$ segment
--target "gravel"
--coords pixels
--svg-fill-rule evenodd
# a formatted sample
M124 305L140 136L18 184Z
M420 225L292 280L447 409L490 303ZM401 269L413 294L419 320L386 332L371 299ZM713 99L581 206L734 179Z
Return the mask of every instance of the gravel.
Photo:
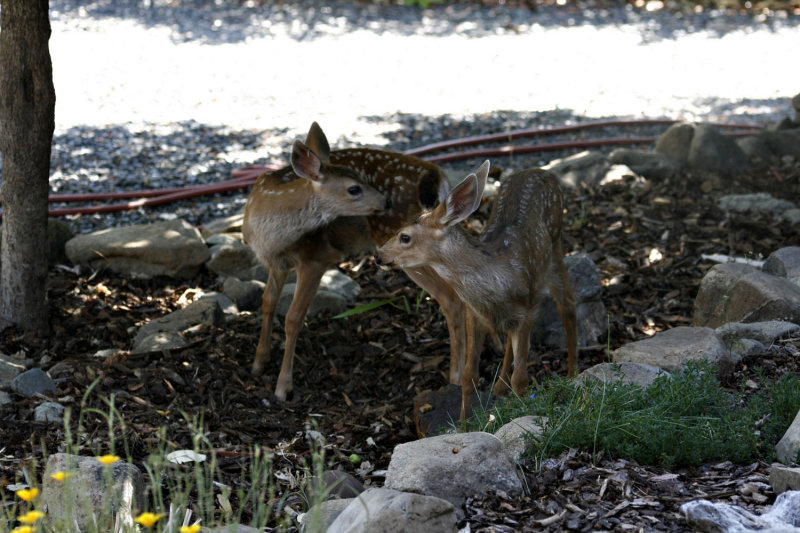
M785 60L800 36L800 15L777 12L757 15L706 10L698 13L613 7L541 6L534 10L460 2L429 9L391 5L306 1L289 4L228 0L51 0L52 52L57 98L56 125L51 168L51 192L60 194L167 188L225 180L233 169L244 164L284 164L290 141L304 134L312 120L319 120L335 147L369 144L400 150L446 139L523 128L555 126L614 116L769 123L793 114L789 98L798 91L796 72ZM180 216L198 225L242 210L246 190L123 213L66 217L77 232ZM658 135L664 127L583 131L582 136ZM514 165L539 165L563 153L549 153L514 159ZM454 163L455 171L466 171L473 162Z

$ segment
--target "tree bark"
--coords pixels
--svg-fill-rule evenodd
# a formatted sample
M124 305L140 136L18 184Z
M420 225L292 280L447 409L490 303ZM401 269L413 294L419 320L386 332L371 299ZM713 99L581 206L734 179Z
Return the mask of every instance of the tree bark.
M3 216L0 264L0 320L40 334L46 333L49 324L46 294L46 284L48 267L46 238L50 159L54 122L55 94L48 43L51 32L47 0L1 0L0 5L0 151L2 155L2 198Z

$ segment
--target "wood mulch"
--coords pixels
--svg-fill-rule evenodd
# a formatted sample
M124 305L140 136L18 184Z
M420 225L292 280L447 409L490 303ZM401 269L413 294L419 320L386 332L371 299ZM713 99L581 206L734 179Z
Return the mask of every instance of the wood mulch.
M311 420L330 445L329 467L350 472L370 484L380 485L394 446L415 438L411 409L415 394L447 384L448 346L446 325L435 303L420 294L402 273L381 271L368 259L339 265L362 286L361 302L403 295L412 311L386 306L343 320L324 316L309 319L298 343L293 393L285 404L271 395L280 362L273 357L263 377L254 378L249 370L257 341L260 316L246 313L218 327L205 327L194 332L189 347L161 353L96 357L98 349L127 349L137 326L179 307L180 298L188 289L216 290L218 281L205 272L185 284L167 280L130 280L106 273L53 269L49 283L52 338L36 339L10 329L0 334L0 352L29 359L51 373L59 388L53 398L77 413L82 406L108 412L107 399L113 395L115 408L125 421L110 432L105 418L88 412L84 418L86 452L106 453L110 440L127 441L134 464L159 447L160 430L176 448L192 448L192 429L187 420L199 420L211 449L220 452L232 483L247 483L240 475L253 445L282 451L274 456L278 497L286 496L288 505L302 512L303 501L296 484L305 474L310 455L304 432ZM700 259L704 253L763 258L779 247L800 244L798 229L761 215L723 213L715 203L720 194L765 191L793 201L800 197L800 166L788 165L728 180L693 175L662 183L627 182L566 193L565 251L590 253L604 280L611 349L668 328L691 325L692 305L700 281L713 263ZM758 510L774 500L766 475L766 464L737 465L725 462L672 472L614 457L592 457L583 451L570 451L548 461L537 471L525 468L528 495L515 501L500 494L466 502L466 520L472 531L687 531L677 509L693 497L733 502ZM32 460L63 450L64 428L33 422L33 410L43 399L12 395L13 403L0 412L0 487L15 481ZM744 360L730 379L738 384L761 365L771 375L797 371L799 339L783 350ZM542 361L529 369L537 377L565 373L564 353L535 345ZM580 352L581 369L606 360L606 340ZM488 380L499 360L484 356L481 374ZM355 452L362 458L361 472L348 458ZM282 328L275 328L273 348L279 350Z

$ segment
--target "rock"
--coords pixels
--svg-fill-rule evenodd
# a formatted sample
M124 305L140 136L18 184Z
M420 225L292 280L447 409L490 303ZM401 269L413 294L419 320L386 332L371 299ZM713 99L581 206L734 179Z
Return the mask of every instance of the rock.
M202 236L207 239L213 235L234 232L241 232L244 215L242 212L231 216L215 220L205 225L202 230Z
M34 421L39 422L58 424L63 424L63 414L65 410L64 406L56 402L44 402L34 408Z
M655 152L666 156L672 160L682 168L688 166L689 149L696 130L692 124L684 123L678 123L671 126L657 139L655 147Z
M738 263L722 263L715 266L708 271L701 282L694 304L694 312L693 325L698 326L717 327L729 322L759 322L771 320L779 320L800 324L800 288L786 279L767 274L749 265Z
M787 200L777 199L768 193L760 192L762 193L740 194L728 195L720 197L718 201L718 205L722 210L744 213L750 212L767 214L771 216L775 219L784 219L792 223L796 223L797 212L797 206L793 203Z
M567 188L574 188L583 184L592 185L598 183L603 179L610 168L611 164L603 153L593 151L584 151L564 158L551 161L542 167L553 172L557 176L562 187Z
M587 369L580 373L576 379L581 383L585 382L590 379L594 379L606 383L613 383L617 382L625 384L634 384L644 388L650 386L657 377L664 375L669 375L669 373L653 365L641 363L625 362L620 363L601 363Z
M9 382L26 370L26 366L25 362L5 355L0 352L0 389L8 388Z
M541 437L548 419L546 417L529 415L517 418L501 426L494 434L503 444L507 453L514 462L518 462L526 450L527 445L530 439Z
M324 501L311 507L308 511L298 517L301 527L300 532L306 533L326 532L339 515L354 501L354 498L338 499Z
M441 498L401 492L378 488L372 488L362 494L349 505L336 519L327 530L327 533L364 533L368 532L401 533L456 532L456 511L452 504Z
M775 447L776 455L777 459L783 463L795 463L800 461L800 410L787 430Z
M238 307L234 301L225 294L212 291L203 294L197 301L209 300L216 301L224 315L229 316L236 316L240 313Z
M774 275L787 278L795 284L800 286L800 246L790 246L781 248L773 252L767 259L762 268L764 272Z
M680 370L688 360L707 360L719 367L727 367L738 361L738 356L731 353L717 335L713 329L705 327L682 327L674 328L658 333L652 337L623 345L612 353L612 360L616 363L622 363L627 362L648 364L670 372Z
M320 287L341 296L346 300L348 304L353 304L361 291L360 285L343 273L336 269L329 269L323 276L320 283Z
M57 389L55 384L48 374L39 368L34 368L17 375L11 382L10 389L14 392L18 393L28 398L30 398L38 394L56 393Z
M791 334L800 330L800 326L790 322L775 320L761 322L743 323L736 322L724 324L716 328L716 332L723 341L727 343L731 341L746 339L751 339L763 344L771 344L781 337Z
M212 272L221 277L236 277L240 279L250 279L254 268L259 266L260 263L253 250L248 246L238 241L234 240L231 242L215 245L210 248L210 257L206 264L207 268Z
M723 176L727 176L742 172L748 165L748 158L735 141L723 135L716 127L706 124L688 124L684 123L671 126L656 142L655 151L669 157L681 166L685 166L695 170L710 172Z
M788 491L779 495L771 509L767 512L760 516L740 507L722 503L715 503L705 500L699 500L691 501L681 505L680 510L684 514L689 525L696 531L727 533L751 533L767 531L774 533L800 533L800 529L791 524L800 523L800 491Z
M614 164L620 164L627 165L633 172L648 179L661 181L669 179L677 175L680 171L680 165L675 161L664 154L655 152L644 151L626 148L619 148L611 152L608 157L609 161Z
M255 311L261 308L264 289L266 284L257 280L242 281L235 277L227 277L222 286L222 293L229 297L237 306L239 310L246 311Z
M512 497L522 494L522 485L515 464L505 451L502 443L496 436L483 432L471 432L430 437L398 445L394 449L385 480L385 488L439 497L448 500L459 510L466 498L474 495L485 496L491 491L502 491Z
M140 342L154 334L165 332L179 334L187 329L197 325L219 325L222 321L222 311L217 301L213 299L200 299L183 308L153 320L139 328L133 342L134 350L138 347Z
M150 353L181 348L189 344L180 333L172 332L156 332L149 335L144 336L135 340L130 352L131 354Z
M209 257L209 252L197 229L183 220L177 219L170 221L102 230L90 234L78 235L66 243L66 254L73 263L96 269L107 268L123 275L144 277L165 276L177 278L192 277Z
M565 257L568 276L575 297L579 346L586 346L607 335L608 327L606 309L601 299L603 288L598 268L587 254L583 253ZM532 330L532 339L537 342L541 342L549 346L562 348L566 347L566 335L552 295L547 290L540 305L539 316Z
M763 131L757 134L737 140L737 144L750 159L755 159L760 162L766 164L777 164L784 156L789 156L796 160L800 160L800 139L791 133L786 131Z
M419 437L425 437L439 434L443 432L453 432L460 418L461 404L462 400L461 387L457 385L449 384L437 391L426 390L420 393L415 397L413 410L416 430ZM470 409L467 414L469 418L475 409L482 404L488 410L494 403L495 397L484 392L472 395Z
M364 488L363 484L350 474L340 470L326 470L318 477L316 481L319 485L327 494L328 498L335 498L344 499L353 498L364 492Z
M95 530L114 531L113 523L93 525L93 518L107 517L111 520L118 519L124 528L134 528L133 518L145 504L145 488L141 473L136 466L121 460L107 466L103 465L95 457L79 456L62 453L56 453L48 457L42 488L42 502L47 512L47 519L64 523L75 523L77 529L83 531ZM73 474L61 482L55 480L49 475L58 471L67 472Z
M319 289L315 295L309 307L307 316L315 316L323 312L328 312L334 315L344 312L347 308L347 300L342 296L333 292L323 289ZM296 288L296 283L286 283L283 288L280 296L276 311L277 315L281 316L285 316L293 299Z
M13 402L10 396L7 392L0 390L0 409L1 409L7 405L9 405Z
M777 495L788 490L800 490L800 468L790 468L778 463L773 463L770 469L770 484L773 490Z

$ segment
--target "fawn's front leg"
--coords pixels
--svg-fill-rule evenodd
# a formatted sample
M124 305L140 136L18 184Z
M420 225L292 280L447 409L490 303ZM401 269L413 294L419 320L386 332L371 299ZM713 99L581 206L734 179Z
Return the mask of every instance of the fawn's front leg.
M259 339L255 357L252 367L253 374L257 376L263 373L265 363L270 360L271 344L271 334L273 326L275 313L282 288L288 275L288 271L274 268L270 268L267 284L264 289L262 300L262 321Z
M275 390L275 396L283 402L293 387L292 373L296 342L309 307L318 289L321 279L329 264L328 262L304 261L297 266L297 283L295 293L285 319L285 331L286 341L283 359Z

